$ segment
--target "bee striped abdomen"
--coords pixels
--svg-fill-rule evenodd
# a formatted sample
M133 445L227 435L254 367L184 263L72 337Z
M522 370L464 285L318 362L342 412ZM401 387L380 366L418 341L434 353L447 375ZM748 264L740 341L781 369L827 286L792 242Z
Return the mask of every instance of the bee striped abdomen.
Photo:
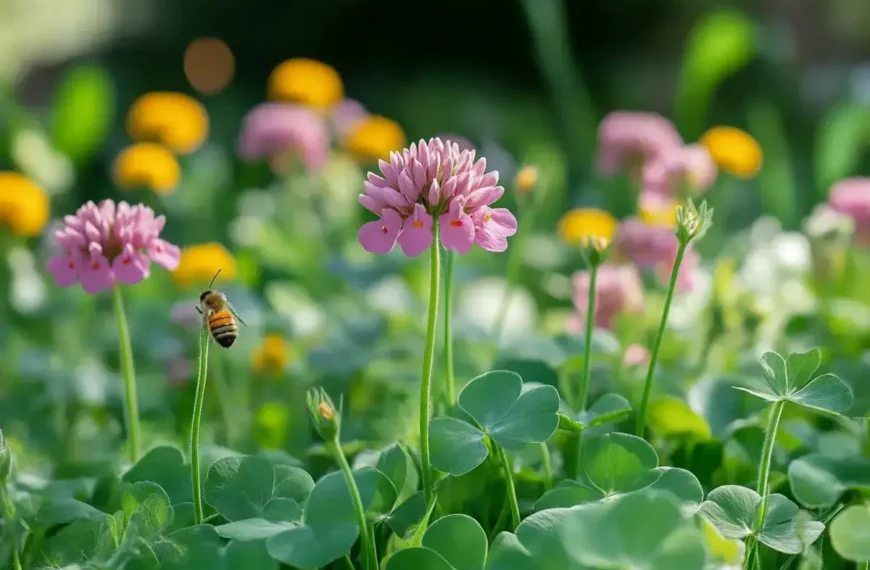
M215 341L221 346L225 348L229 348L234 343L238 336L238 327L232 314L229 311L223 310L210 315L208 319L209 329Z

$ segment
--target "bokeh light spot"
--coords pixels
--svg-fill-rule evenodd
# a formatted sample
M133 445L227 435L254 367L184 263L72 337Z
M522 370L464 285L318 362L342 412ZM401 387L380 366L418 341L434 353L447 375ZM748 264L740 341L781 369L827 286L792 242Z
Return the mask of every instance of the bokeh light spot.
M232 80L235 70L235 59L228 45L221 39L209 37L193 40L186 49L184 57L184 70L186 78L194 89L203 94L217 94L226 88Z

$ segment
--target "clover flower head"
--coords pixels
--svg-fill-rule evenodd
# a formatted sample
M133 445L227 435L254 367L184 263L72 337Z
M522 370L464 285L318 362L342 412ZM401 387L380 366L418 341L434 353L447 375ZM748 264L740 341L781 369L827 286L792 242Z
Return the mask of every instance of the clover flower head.
M643 183L645 191L669 195L680 194L682 190L694 195L708 191L716 179L718 173L716 164L708 150L703 145L693 144L668 150L659 156L648 162L643 171Z
M673 124L663 116L653 113L617 111L609 114L599 124L597 168L600 174L609 175L627 167L640 166L658 157L666 152L683 147L683 141Z
M640 274L633 265L603 264L598 269L595 295L595 304L593 322L597 328L612 329L617 316L623 313L641 313L644 309L643 286ZM573 279L574 291L573 300L574 306L578 313L569 327L572 331L581 332L588 310L588 302L591 283L591 275L589 270L575 272Z
M48 260L47 267L60 287L68 287L79 281L86 292L94 294L113 287L116 283L133 284L141 282L150 274L150 260L171 271L179 264L180 248L159 238L165 223L165 216L155 216L152 209L140 204L132 206L123 201L117 204L111 200L104 200L98 205L90 201L78 209L75 215L65 216L63 229L55 231L55 239L62 252Z
M370 172L359 200L364 207L379 216L378 220L363 224L358 235L359 242L367 252L382 254L389 253L397 242L408 257L415 257L430 247L434 238L434 225L437 221L441 242L445 248L465 254L475 244L488 251L500 252L507 248L507 238L517 232L517 220L508 209L489 207L503 195L504 189L498 185L497 171L486 172L486 158L475 160L474 150L460 150L458 144L434 138L427 141L421 141L400 152L391 152L389 161L379 161L381 176Z
M237 151L240 158L246 161L252 161L264 158L272 158L289 153L294 153L300 156L306 168L312 171L321 168L327 161L329 145L329 133L325 123L314 111L301 106L283 103L264 103L251 110L245 117L237 143Z

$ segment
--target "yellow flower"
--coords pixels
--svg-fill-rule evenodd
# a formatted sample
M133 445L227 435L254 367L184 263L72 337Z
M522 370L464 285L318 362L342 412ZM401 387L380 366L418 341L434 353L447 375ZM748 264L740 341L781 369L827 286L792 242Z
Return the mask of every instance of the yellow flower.
M267 376L278 376L284 369L290 360L290 346L286 339L280 334L270 334L265 337L261 343L255 350L252 355L252 368L256 374Z
M538 169L533 166L524 166L516 174L515 184L517 191L524 194L532 191L538 183Z
M138 187L146 187L160 194L168 194L177 189L181 175L181 168L175 156L165 147L156 143L145 142L134 144L123 150L115 159L113 170L113 177L117 186L124 191Z
M639 210L639 217L644 223L657 226L675 227L677 222L676 217L676 212L681 203L667 196L649 195L641 198Z
M6 225L14 235L25 237L32 237L38 235L44 228L49 218L50 202L46 193L36 184L28 178L16 172L0 172L0 225Z
M134 140L148 140L161 142L175 152L183 155L192 153L200 147L208 135L209 125L209 118L203 105L195 99L182 93L170 92L152 92L139 97L129 109L127 117L127 131Z
M351 131L345 139L344 144L354 157L363 162L374 162L380 159L386 159L391 151L401 150L404 146L406 139L405 132L399 124L392 120L382 116L371 115L357 124Z
M758 142L749 134L737 128L724 126L710 128L703 136L700 141L707 149L719 168L739 178L748 179L754 177L761 168L763 161L763 152Z
M236 264L232 255L221 244L212 242L189 246L182 249L180 261L177 268L172 274L173 280L181 287L199 284L204 287L209 283L219 269L221 270L218 280L230 280L236 275Z
M608 212L598 209L575 209L564 214L558 223L558 234L564 243L571 245L585 245L592 237L609 243L612 239L617 227L617 220Z
M293 58L283 62L274 69L268 80L269 97L274 100L294 102L320 109L328 109L336 105L342 99L344 90L341 78L335 69L325 63L305 58Z

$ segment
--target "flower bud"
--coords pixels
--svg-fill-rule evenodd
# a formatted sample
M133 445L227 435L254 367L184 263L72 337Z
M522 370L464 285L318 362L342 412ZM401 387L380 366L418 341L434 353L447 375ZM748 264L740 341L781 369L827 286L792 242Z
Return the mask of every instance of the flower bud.
M538 182L538 169L534 166L528 165L522 167L517 173L515 179L515 187L518 192L524 194L530 193L536 186Z
M4 486L8 479L11 473L13 458L11 449L10 449L7 441L3 435L2 430L0 430L0 487Z
M327 442L333 442L338 440L340 432L340 411L336 409L331 399L325 391L321 388L311 388L307 394L307 403L315 428L321 437Z
M607 258L610 248L610 240L600 236L594 235L585 236L582 240L581 252L584 258L590 266L595 267L600 266Z
M694 240L701 239L712 225L712 219L713 209L708 208L706 201L702 201L700 207L696 207L690 198L684 206L680 206L677 210L677 223L676 234L681 243L686 244Z

